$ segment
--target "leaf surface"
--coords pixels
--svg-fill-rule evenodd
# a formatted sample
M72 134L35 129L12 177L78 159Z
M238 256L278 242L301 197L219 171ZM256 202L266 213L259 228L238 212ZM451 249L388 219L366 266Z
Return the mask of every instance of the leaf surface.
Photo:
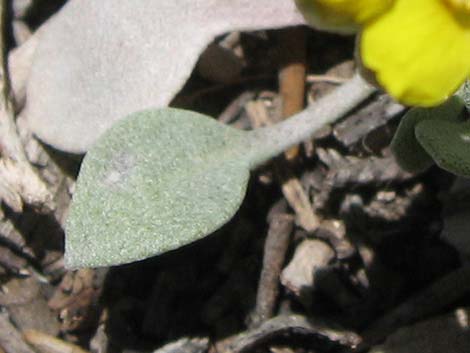
M167 108L159 110L136 113L122 120L110 129L88 153L83 162L66 228L66 264L71 267L116 265L147 258L185 245L203 237L220 227L232 217L243 200L249 175L248 160L237 152L245 143L245 134L241 131L225 126L203 115L187 111Z
M431 108L411 108L401 120L397 130L391 143L391 148L398 163L403 169L413 173L423 172L434 164L434 159L422 145L416 136L416 128L423 122L427 121L425 124L435 125L435 129L429 131L431 139L434 134L439 135L443 133L438 127L440 123L434 121L443 121L457 122L461 118L461 114L464 108L463 100L459 97L453 96L441 105Z
M457 175L465 177L470 177L470 122L467 121L458 123L456 122L441 120L427 120L419 123L416 127L416 137L423 147L439 167Z
M64 151L79 153L86 152L93 142L116 121L136 111L150 108L167 106L189 77L202 51L215 37L229 31L242 30L256 30L302 24L303 20L292 0L178 0L166 1L144 0L135 1L123 0L69 0L61 11L43 26L35 37L38 41L27 84L27 103L26 113L31 129L45 142Z

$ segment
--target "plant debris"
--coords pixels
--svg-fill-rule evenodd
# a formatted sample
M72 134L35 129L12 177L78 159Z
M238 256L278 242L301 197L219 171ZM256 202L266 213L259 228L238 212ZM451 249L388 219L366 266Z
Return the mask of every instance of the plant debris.
M0 353L83 353L216 353L281 352L285 353L362 352L410 353L415 350L431 353L446 351L463 353L468 345L468 316L470 281L468 234L470 205L466 191L467 182L435 167L418 174L403 171L391 155L388 145L406 108L377 93L337 123L330 125L284 157L265 164L253 173L246 197L235 217L209 237L159 257L121 266L73 271L63 267L64 225L83 155L62 152L38 140L37 135L50 144L82 153L101 131L96 112L117 120L126 112L149 105L171 105L207 114L232 127L245 130L279 121L336 88L354 73L354 38L327 34L304 27L271 29L303 22L297 13L279 11L269 22L249 6L243 13L241 27L221 16L215 29L207 25L212 20L202 12L196 24L189 21L176 23L189 37L180 38L172 28L155 20L153 6L140 8L117 0L89 2L106 9L115 22L95 17L93 8L76 0L14 0L3 24L8 29L3 48L10 59L2 64L2 98L0 102L2 148L0 196L3 201L0 214ZM85 64L68 79L65 91L59 82L69 73L71 59ZM144 50L149 41L158 43L164 34L168 47L166 51ZM130 69L122 63L143 51L151 56L142 56ZM120 25L131 27L136 35L124 37ZM271 13L272 1L260 1L266 13ZM105 76L94 76L93 66L98 63ZM293 11L291 0L275 5ZM134 19L142 17L147 27L135 27ZM204 40L190 41L200 31ZM165 28L164 33L148 29ZM172 83L159 78L173 77ZM11 89L5 79L11 77ZM298 42L288 41L294 35Z

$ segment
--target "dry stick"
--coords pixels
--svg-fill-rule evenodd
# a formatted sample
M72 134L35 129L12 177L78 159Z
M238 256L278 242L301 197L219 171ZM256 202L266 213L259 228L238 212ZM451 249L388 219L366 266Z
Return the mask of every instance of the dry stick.
M362 352L368 349L373 345L384 339L390 334L399 328L403 326L437 313L450 305L470 292L470 265L466 265L452 272L441 278L422 291L395 308L372 324L362 335L363 342L357 348L354 352Z
M347 79L325 74L326 75L317 75L311 74L306 77L306 81L309 83L321 82L325 82L335 84L342 84L348 81L347 80Z
M55 337L35 330L26 330L23 335L26 341L34 347L38 352L43 353L89 353L89 352L74 344Z
M289 242L290 237L294 224L294 220L292 216L284 213L279 213L274 215L270 223L268 232L264 247L264 251L263 264L258 287L255 310L251 317L250 327L257 327L273 316L274 310L279 292L279 276L281 272Z
M279 38L281 44L282 66L279 75L279 91L282 98L283 105L282 110L283 118L287 118L303 109L305 90L306 68L306 30L302 27L297 27L285 30L280 33ZM285 152L286 159L290 161L298 157L300 147L296 146Z
M327 342L333 343L351 348L357 345L360 341L360 337L352 331L348 331L341 328L333 327L326 323L313 318L309 318L299 315L290 315L288 316L278 316L263 323L260 327L246 331L236 336L228 348L222 353L243 353L256 351L256 348L269 344L277 338L294 335L306 337L317 340L323 345Z
M6 312L0 312L0 351L2 350L8 353L35 353L33 349L28 346L24 341L20 332L12 325Z
M27 158L19 137L15 122L15 117L9 80L5 48L6 8L6 0L0 0L0 28L2 32L0 36L0 46L2 50L0 66L1 91L0 104L0 140L2 156L0 160L0 198L10 207L17 212L22 211L24 202L38 208L48 211L53 209L52 195L44 183L34 171Z
M193 338L183 337L176 341L171 342L156 350L152 353L204 353L208 351L209 341L207 338L201 338L197 337Z
M232 122L237 114L238 115L245 105L255 97L255 93L250 91L246 91L241 94L227 106L224 110L218 117L218 121L224 124L228 124Z

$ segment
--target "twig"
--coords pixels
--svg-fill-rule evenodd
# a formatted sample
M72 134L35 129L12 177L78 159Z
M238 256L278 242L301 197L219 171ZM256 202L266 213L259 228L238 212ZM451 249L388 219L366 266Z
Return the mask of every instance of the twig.
M321 82L325 82L335 84L341 84L346 83L347 79L339 77L328 75L314 75L312 74L307 76L306 81L309 83Z
M241 94L225 108L225 110L219 115L218 120L222 123L227 124L231 123L234 119L239 113L248 102L253 99L255 95L254 92L248 91Z
M49 211L53 209L52 195L49 191L44 183L34 171L27 158L19 137L16 126L11 90L9 82L4 40L6 11L6 0L0 0L0 27L2 31L0 38L0 45L2 50L0 68L1 87L0 108L0 140L2 155L0 162L0 198L10 206L14 211L19 212L22 210L24 202L40 209Z
M282 110L283 118L287 118L303 109L304 103L305 88L306 68L306 32L304 27L296 27L285 30L280 33L280 38L282 54L282 59L281 68L279 72L279 92L282 98L283 105ZM294 160L299 155L299 147L295 146L284 153L286 160Z
M294 224L294 220L292 216L284 213L276 213L272 218L265 243L264 250L263 265L258 286L255 311L251 316L250 327L257 327L265 321L273 316L274 311L279 292L279 277L281 272L288 246L290 237Z
M189 338L185 337L173 342L169 343L159 349L154 351L154 353L202 353L207 352L209 345L209 340L206 338Z
M322 345L327 342L341 346L354 347L360 342L360 337L353 332L338 328L329 327L326 323L316 321L310 318L308 319L300 315L291 315L289 316L279 316L265 322L258 328L244 332L237 336L231 344L229 348L223 353L243 353L248 352L259 346L268 344L274 339L288 335L293 335L306 337L319 341Z
M299 226L309 233L313 233L319 226L320 220L315 212L307 194L300 181L297 177L295 177L289 169L286 162L280 159L275 165L276 173L282 184L282 191L284 196L296 214L296 220Z
M77 345L71 343L35 330L26 330L24 333L24 337L27 342L37 349L38 352L45 353L89 353Z

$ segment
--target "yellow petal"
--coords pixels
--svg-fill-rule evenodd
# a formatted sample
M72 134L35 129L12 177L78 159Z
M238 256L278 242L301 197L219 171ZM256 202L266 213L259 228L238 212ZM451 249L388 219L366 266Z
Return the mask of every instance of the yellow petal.
M309 23L314 27L320 29L329 30L342 33L352 33L358 30L358 25L362 24L380 14L390 7L394 0L296 0L297 5L302 12Z
M393 96L398 100L406 104L420 106L433 106L442 102L457 89L470 73L470 38L469 13L455 12L455 8L451 9L446 0L396 0L395 4L384 14L366 26L361 37L361 56L364 65L375 72L377 81Z

